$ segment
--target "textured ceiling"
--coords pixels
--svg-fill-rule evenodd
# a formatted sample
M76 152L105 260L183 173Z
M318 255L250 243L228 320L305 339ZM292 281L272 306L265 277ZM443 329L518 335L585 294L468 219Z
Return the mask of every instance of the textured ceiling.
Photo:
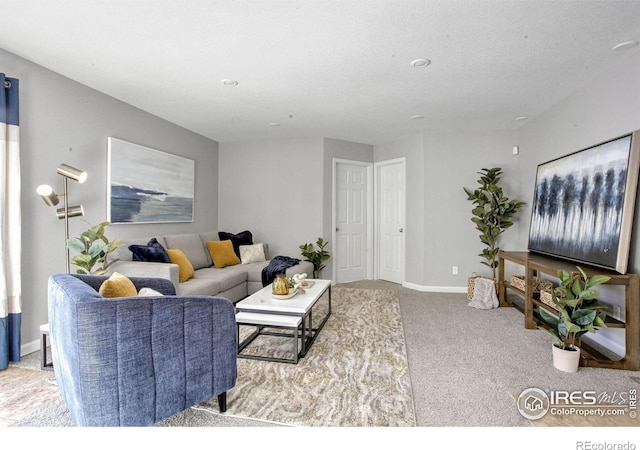
M237 1L195 0L84 0L0 0L3 12L0 21L0 47L104 93L220 142L277 138L328 137L366 143L375 143L424 130L514 129L526 122L514 120L519 116L536 117L618 63L640 51L640 46L625 52L611 50L617 43L640 39L640 1L563 1L259 0ZM427 68L413 68L409 62L424 57L433 61ZM236 87L223 86L222 79L237 79ZM421 120L409 119L414 115L424 116Z

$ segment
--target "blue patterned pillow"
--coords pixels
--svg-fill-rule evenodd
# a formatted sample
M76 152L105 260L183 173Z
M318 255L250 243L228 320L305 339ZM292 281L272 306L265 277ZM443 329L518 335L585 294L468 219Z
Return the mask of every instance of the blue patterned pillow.
M147 245L141 245L133 244L128 247L132 254L132 261L155 262L170 263L171 261L168 254L162 245L158 242L156 238L152 238Z

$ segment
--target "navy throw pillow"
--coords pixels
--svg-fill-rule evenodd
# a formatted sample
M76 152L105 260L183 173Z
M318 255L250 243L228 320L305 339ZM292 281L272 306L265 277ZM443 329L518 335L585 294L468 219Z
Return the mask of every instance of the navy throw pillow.
M162 245L158 242L156 238L152 238L147 245L141 245L133 244L128 247L132 254L132 261L155 262L170 263L171 261L168 254Z
M252 234L250 231L246 230L236 234L225 232L218 232L220 240L231 240L234 250L234 251L239 258L240 256L239 246L244 245L253 245Z

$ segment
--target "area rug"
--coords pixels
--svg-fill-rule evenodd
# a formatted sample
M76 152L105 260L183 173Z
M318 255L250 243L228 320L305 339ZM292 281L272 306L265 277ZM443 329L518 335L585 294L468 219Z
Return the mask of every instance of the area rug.
M228 394L227 414L299 426L378 427L416 426L405 344L397 293L389 291L346 288L332 288L332 314L307 355L297 365L246 359L238 359L238 379L236 385ZM249 349L257 353L282 357L292 346L291 339L268 336ZM217 411L217 401L213 399L198 406L211 411ZM320 299L318 312L314 310L314 317L320 319L323 315L324 299Z
M212 426L298 426L321 427L414 427L416 422L403 328L397 292L383 290L334 287L332 291L332 314L308 353L297 365L238 358L238 377L236 386L228 392L226 413L221 415L215 398L180 413L158 424L167 427ZM58 401L49 404L15 426L70 426L70 416L63 403ZM291 350L291 338L266 337L259 340L247 350L262 354L281 355ZM322 298L313 319L321 319L325 302Z

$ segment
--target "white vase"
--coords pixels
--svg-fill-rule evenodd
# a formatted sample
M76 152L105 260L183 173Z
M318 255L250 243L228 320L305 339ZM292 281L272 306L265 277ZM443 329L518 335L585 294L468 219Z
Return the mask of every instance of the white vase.
M558 348L555 344L552 344L552 348L553 356L554 367L562 371L573 373L577 372L579 366L580 356L580 349L576 347L572 350L567 350Z

